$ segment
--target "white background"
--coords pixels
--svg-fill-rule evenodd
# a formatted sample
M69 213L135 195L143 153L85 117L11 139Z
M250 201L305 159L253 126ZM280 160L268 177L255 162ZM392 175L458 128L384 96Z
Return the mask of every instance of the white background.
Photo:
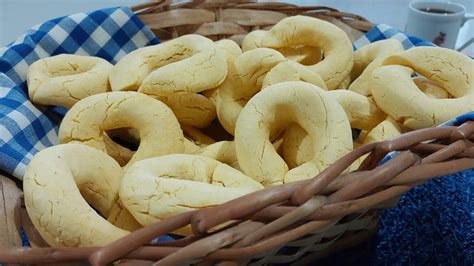
M88 11L104 7L119 6L128 6L139 3L145 2L147 0L0 0L0 46L8 44L32 26L52 18L78 12ZM385 23L403 30L408 12L408 3L412 0L355 0L351 1L341 0L286 0L289 2L301 5L323 5L333 7L343 11L365 16L369 21L376 23ZM474 20L470 20L461 31L458 41L457 48L467 40L474 36ZM474 0L455 0L454 2L460 3L467 7L467 12L474 13ZM474 55L474 43L466 51L470 55Z

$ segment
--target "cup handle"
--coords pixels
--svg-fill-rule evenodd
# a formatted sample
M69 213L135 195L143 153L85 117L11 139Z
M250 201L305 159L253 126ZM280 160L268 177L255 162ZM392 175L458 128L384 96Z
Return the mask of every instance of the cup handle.
M474 13L466 13L463 19L462 25L463 27L465 23L469 20L474 19Z

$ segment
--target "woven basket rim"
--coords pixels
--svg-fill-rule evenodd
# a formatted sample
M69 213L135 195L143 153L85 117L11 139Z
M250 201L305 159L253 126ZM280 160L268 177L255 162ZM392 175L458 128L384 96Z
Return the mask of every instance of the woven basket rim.
M366 32L375 26L365 18L355 14L340 11L334 8L326 6L299 6L282 2L257 2L253 0L232 0L228 1L210 0L197 0L180 3L173 3L168 0L161 0L132 6L132 10L147 24L161 40L169 40L187 34L199 34L215 40L227 38L236 41L240 44L241 40L245 34L256 29L265 29L271 27L284 17L296 15L312 16L335 23L350 35L351 30L357 36L352 39L353 41L362 35L355 32Z

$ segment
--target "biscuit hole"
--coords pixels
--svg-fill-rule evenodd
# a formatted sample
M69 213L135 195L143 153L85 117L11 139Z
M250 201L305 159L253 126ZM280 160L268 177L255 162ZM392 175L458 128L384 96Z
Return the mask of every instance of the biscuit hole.
M132 151L137 151L140 144L140 138L139 134L137 130L132 128L116 128L118 129L114 129L108 130L106 131L107 135L117 144Z
M440 99L444 99L453 98L453 96L448 92L438 83L434 81L429 79L422 75L418 73L414 73L412 76L412 79L420 91L421 91L429 97L431 98Z
M324 57L322 49L318 47L310 46L306 46L300 45L298 46L288 47L277 49L288 59L294 61L306 66L311 65L317 64L318 62L322 61Z
M291 133L286 130L282 133L281 137L286 144L287 145L283 144L280 151L277 151L285 162L286 162L290 170L299 166L311 160L313 155L312 154L312 141L306 137L309 134L302 127L295 123L290 123L284 128L288 129L290 127L296 127L299 129L297 131L293 131L293 135L287 135ZM285 142L288 141L284 138L288 138L291 140L289 142Z
M205 128L199 130L203 133L216 141L216 142L221 141L230 141L234 140L234 137L225 130L220 123L217 118L212 121L210 125Z

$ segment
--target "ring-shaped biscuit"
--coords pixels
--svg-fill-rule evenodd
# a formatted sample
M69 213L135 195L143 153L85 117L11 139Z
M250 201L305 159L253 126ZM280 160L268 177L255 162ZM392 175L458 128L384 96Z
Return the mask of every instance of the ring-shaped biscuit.
M352 135L348 119L341 106L323 90L314 85L298 81L279 83L265 89L254 96L243 109L237 121L235 132L235 145L239 165L245 174L257 180L265 186L274 185L313 177L343 155L352 150ZM276 152L269 138L277 130L288 127L292 123L297 123L308 133L312 141L313 156L310 161L290 170L287 164Z
M325 92L341 104L349 119L351 127L360 129L369 130L386 118L386 116L375 104L372 99L348 90L333 90ZM283 62L274 67L265 77L263 83L264 88L281 82L290 81L304 81L315 85L322 89L326 89L324 81L316 74L304 73L308 70L303 69L295 70L299 67L291 62Z
M242 109L246 104L248 100L254 96L261 89L264 77L271 69L279 63L287 61L282 54L272 49L264 48L257 48L244 53L235 59L233 66L229 67L229 76L219 90L219 94L217 104L217 114L219 120L226 131L233 135L237 119Z
M345 90L334 90L330 91L327 91L326 94L336 100L344 110L349 120L351 127L354 128L366 130L371 130L386 119L386 115L374 104L372 99L351 91ZM312 142L311 138L306 132L306 131L296 124L292 124L284 133L282 147L282 156L290 168L296 167L310 160L313 155Z
M173 154L148 159L140 161L129 167L124 176L120 189L120 198L132 215L144 226L183 212L214 206L264 188L258 182L227 165L203 156L182 154Z
M128 234L128 232L117 227L110 223L95 211L88 203L89 203L103 215L107 217L113 205L117 199L122 176L122 168L108 155L94 148L78 144L65 144L51 147L38 152L31 160L26 170L23 182L23 186L26 209L32 222L40 234L49 245L55 247L71 247L104 246Z
M188 38L181 41L180 45L190 50L191 57L174 63L166 65L158 68L146 76L139 88L138 91L146 94L150 94L160 96L166 96L181 92L196 93L217 87L225 80L227 74L226 59L223 54L218 52L215 44L211 40L199 35L185 35L185 36L169 41L169 43L187 36ZM193 48L196 49L195 53L192 52ZM194 46L192 43L196 43Z
M65 54L54 56L41 59L35 62L28 68L27 79L29 97L31 101L38 104L58 106L69 108L73 106L78 101L91 95L110 91L109 81L108 80L109 74L113 66L108 62L102 58L96 57Z
M328 22L314 18L305 16L294 16L282 19L276 24L262 37L261 44L264 47L279 49L279 48L303 45L318 47L323 51L324 59L313 65L303 66L311 71L317 73L325 82L329 89L336 89L340 83L344 80L351 70L353 62L353 53L352 44L346 33L336 26Z
M123 57L112 69L110 75L110 81L112 90L138 90L146 94L151 94L159 96L166 96L178 92L198 92L216 87L224 80L227 72L225 65L225 60L222 55L217 53L215 45L213 41L200 35L190 34L160 44L137 49Z
M352 91L356 92L365 96L370 96L370 88L374 85L371 83L372 77L372 73L375 68L382 66L382 62L389 56L403 51L404 48L400 41L393 39L389 39L385 40L381 40L364 46L354 52L354 64L349 78L354 81L349 85L348 89Z
M151 157L174 153L181 153L184 149L184 139L182 131L176 118L170 109L163 103L151 97L141 93L135 92L111 92L91 96L80 101L69 110L59 128L59 142L64 143L75 142L91 146L103 151L108 151L104 141L105 131L118 128L133 128L138 130L140 137L140 144L137 150L126 166L132 164L136 161Z
M374 99L379 107L402 126L412 129L417 129L435 126L474 109L474 61L465 55L450 49L435 47L415 47L387 58L383 61L384 66L374 69L371 90ZM419 89L412 79L412 75L415 71L433 81L444 89L455 98L449 99L435 99L428 96Z

